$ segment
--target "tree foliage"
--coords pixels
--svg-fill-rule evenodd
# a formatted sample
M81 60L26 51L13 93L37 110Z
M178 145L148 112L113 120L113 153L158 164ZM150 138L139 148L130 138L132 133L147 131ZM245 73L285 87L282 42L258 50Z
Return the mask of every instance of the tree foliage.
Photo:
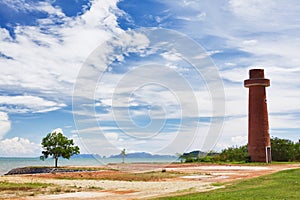
M248 149L247 145L244 145L244 146L237 147L239 146L234 147L230 147L223 150L222 151L220 155L220 160L223 161L231 161L229 162L238 161L249 161Z
M122 159L122 163L126 162L125 161L125 158L127 154L126 155L126 150L124 148L121 152Z
M271 150L272 160L275 161L300 161L300 142L299 140L296 144L292 141L287 139L282 139L275 137L276 138L271 138Z
M295 152L294 157L293 156L294 161L300 161L300 138L299 140L296 144L295 142L294 148Z
M73 139L69 139L60 132L51 132L53 133L48 133L46 137L42 139L42 143L41 144L43 148L42 154L44 154L39 159L43 160L51 156L55 159L55 167L57 167L57 165L59 157L69 159L72 155L81 153L80 152L79 147L74 145Z
M219 153L214 152L204 153L206 152L198 151L191 151L193 152L185 153L181 154L177 153L178 158L182 163L183 161L188 163L193 162L213 162L217 161L215 159L218 154Z

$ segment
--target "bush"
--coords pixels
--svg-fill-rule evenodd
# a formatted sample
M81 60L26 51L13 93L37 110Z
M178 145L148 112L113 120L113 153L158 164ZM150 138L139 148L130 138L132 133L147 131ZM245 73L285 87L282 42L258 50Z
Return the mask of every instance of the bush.
M282 139L275 137L276 138L271 138L271 150L272 160L275 161L300 161L300 141L296 143L295 143L290 140L286 139Z
M205 156L201 158L199 158L200 163L201 162L215 162L214 157L215 156Z
M222 150L221 154L220 155L220 161L231 162L236 161L240 162L241 161L245 161L249 160L248 150L247 145L243 145L245 146L237 147L230 147L226 149Z

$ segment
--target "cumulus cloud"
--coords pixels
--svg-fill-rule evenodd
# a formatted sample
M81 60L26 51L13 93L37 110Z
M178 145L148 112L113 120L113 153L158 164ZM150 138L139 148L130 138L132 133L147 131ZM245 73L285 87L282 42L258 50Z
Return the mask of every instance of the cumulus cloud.
M40 153L41 148L40 145L34 143L29 140L29 139L17 137L13 137L15 138L5 139L0 141L0 156L13 156L17 157L32 156L38 156Z
M89 9L82 8L83 12L79 15L70 17L65 15L59 6L53 6L49 0L43 2L19 0L15 1L9 0L5 0L0 3L7 6L17 13L21 13L30 15L31 12L40 13L47 17L32 16L33 22L28 24L22 23L10 24L11 30L1 27L0 30L0 67L3 73L0 74L1 83L0 84L2 95L0 98L0 120L1 126L0 139L10 128L10 121L6 113L18 114L35 113L45 113L66 108L71 104L71 100L73 88L79 70L87 57L96 47L116 34L123 32L118 26L117 20L118 10L116 4L118 0L91 0ZM2 150L6 154L16 155L17 149L30 155L34 152L22 150L34 144L27 139L17 138L2 140L1 143ZM15 141L17 146L12 145L10 150L9 144Z
M62 94L70 96L78 71L86 58L96 47L116 32L120 31L117 26L115 13L111 10L117 10L116 5L116 1L93 1L90 9L82 15L75 17L68 17L63 15L60 9L46 2L33 6L32 9L42 10L51 16L56 15L56 17L49 17L47 23L43 20L37 21L37 26L33 26L19 25L15 27L15 39L10 38L8 31L3 28L0 29L3 34L1 34L0 52L5 55L13 59L6 59L0 56L1 62L0 67L7 70L0 74L1 82L1 86L29 92L35 91L41 93L45 93L49 95L58 95L63 96ZM51 19L57 19L60 15L62 26L55 25L56 22L50 23Z

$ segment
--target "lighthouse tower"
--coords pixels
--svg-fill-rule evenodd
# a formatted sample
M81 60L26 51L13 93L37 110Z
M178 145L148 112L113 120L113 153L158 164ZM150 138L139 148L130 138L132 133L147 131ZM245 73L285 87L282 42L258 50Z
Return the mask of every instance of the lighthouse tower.
M271 151L269 130L267 104L265 87L270 86L270 80L264 78L264 69L251 69L250 72L250 78L244 81L244 86L249 88L249 97L248 120L248 153L252 162L271 162Z

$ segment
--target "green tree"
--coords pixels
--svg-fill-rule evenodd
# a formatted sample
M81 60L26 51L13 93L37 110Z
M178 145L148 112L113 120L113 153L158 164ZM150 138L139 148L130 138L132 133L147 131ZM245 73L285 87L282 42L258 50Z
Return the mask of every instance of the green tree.
M187 158L183 155L185 154L176 153L176 155L182 164L185 160Z
M248 161L248 152L247 145L243 145L245 146L235 147L230 147L223 150L222 151L219 157L221 161L231 161L229 162L236 161Z
M295 142L294 149L294 153L293 160L296 161L300 161L300 138L299 140L296 144Z
M122 159L122 163L124 163L126 155L127 155L126 152L126 150L124 148L121 152Z
M286 139L282 139L275 137L276 138L271 138L271 148L272 160L275 161L292 161L295 154L295 152L294 143L290 140Z
M57 167L59 157L69 159L72 155L81 153L78 146L74 146L74 143L72 139L68 139L67 137L63 135L61 130L56 130L51 133L48 133L46 137L42 139L42 143L41 144L43 148L42 154L44 154L39 159L43 160L51 156L55 159L55 167Z

